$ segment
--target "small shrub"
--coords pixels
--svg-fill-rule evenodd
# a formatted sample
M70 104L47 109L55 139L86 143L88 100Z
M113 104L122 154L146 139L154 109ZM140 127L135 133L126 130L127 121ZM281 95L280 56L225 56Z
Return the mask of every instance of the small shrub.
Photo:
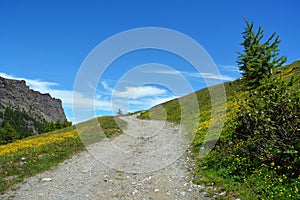
M269 163L276 166L282 166L278 169L278 173L286 175L291 178L299 177L299 170L296 170L300 165L299 153L300 149L300 136L299 132L300 126L300 120L299 116L300 110L300 98L299 91L292 93L288 88L288 83L284 82L279 79L267 79L265 83L256 90L250 92L241 109L238 119L239 124L237 125L233 139L236 144L242 144L241 149L241 155L248 157L252 160L255 167L256 163Z

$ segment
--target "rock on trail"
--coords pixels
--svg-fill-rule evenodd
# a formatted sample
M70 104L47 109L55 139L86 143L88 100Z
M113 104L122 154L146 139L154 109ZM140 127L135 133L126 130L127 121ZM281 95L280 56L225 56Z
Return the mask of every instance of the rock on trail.
M29 178L25 179L24 183L16 185L14 190L9 191L0 197L0 199L74 199L78 200L87 199L160 199L204 199L199 191L202 186L198 186L193 184L189 175L188 168L190 168L190 160L186 151L189 145L185 132L177 125L161 121L151 120L139 120L134 116L127 116L121 118L129 124L124 133L110 141L104 141L88 146L86 151L76 155L60 164L60 165L53 169Z

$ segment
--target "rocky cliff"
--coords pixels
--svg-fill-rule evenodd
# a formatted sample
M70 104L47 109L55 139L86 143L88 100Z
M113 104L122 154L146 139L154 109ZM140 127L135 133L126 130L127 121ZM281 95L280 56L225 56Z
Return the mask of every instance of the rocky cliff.
M62 107L62 100L53 98L48 94L41 94L40 92L32 90L27 86L25 81L6 79L0 76L0 112L4 111L5 107L9 107L18 110L27 114L38 120L45 120L48 122L59 120L62 122L67 119L66 118L64 111Z

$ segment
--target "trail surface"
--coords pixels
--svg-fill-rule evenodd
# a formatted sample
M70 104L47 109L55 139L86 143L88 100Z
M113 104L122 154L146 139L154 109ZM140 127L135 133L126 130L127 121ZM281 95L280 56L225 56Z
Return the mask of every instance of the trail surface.
M1 197L5 199L74 199L78 200L89 199L160 199L203 199L202 194L198 192L202 186L195 185L191 182L191 178L188 171L191 167L187 149L189 142L185 133L179 126L161 121L151 120L139 120L134 116L130 116L121 118L129 124L126 131L121 135L110 141L107 140L88 146L86 151L76 155L62 163L53 169L29 178L25 179L24 183L17 185L15 191L9 191Z

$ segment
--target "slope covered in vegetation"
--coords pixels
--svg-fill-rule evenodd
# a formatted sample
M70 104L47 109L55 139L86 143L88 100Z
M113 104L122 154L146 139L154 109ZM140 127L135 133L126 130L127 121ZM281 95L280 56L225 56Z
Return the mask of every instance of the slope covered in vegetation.
M208 133L208 129L218 123L218 119L222 118L222 113L212 116L209 89L206 88L196 92L198 99L200 111L198 128L192 132L193 140L192 147L196 161L196 168L194 174L194 180L196 183L210 185L215 183L220 190L227 190L227 198L236 197L240 197L243 199L299 199L300 179L299 168L300 162L299 158L300 144L299 120L300 104L299 78L300 72L300 60L284 67L276 68L274 81L266 81L259 87L255 89L246 89L243 80L238 80L224 84L226 92L226 119L219 138L212 151L205 157L201 159L202 152L205 147L211 143L214 144L216 138L213 131ZM154 107L147 111L141 113L140 118L153 118L162 119L165 112L167 120L177 123L181 122L181 111L179 103L182 99L176 99ZM189 95L181 98L188 102L191 95ZM213 86L210 90L220 87L221 86ZM207 191L209 195L215 191ZM156 108L163 106L164 110ZM196 117L195 112L192 117Z
M34 135L48 132L61 129L72 125L72 123L67 121L66 118L63 122L59 120L48 122L42 118L38 120L33 117L25 112L21 112L20 110L9 107L3 107L0 102L0 107L4 108L3 112L0 111L0 145L5 144Z

